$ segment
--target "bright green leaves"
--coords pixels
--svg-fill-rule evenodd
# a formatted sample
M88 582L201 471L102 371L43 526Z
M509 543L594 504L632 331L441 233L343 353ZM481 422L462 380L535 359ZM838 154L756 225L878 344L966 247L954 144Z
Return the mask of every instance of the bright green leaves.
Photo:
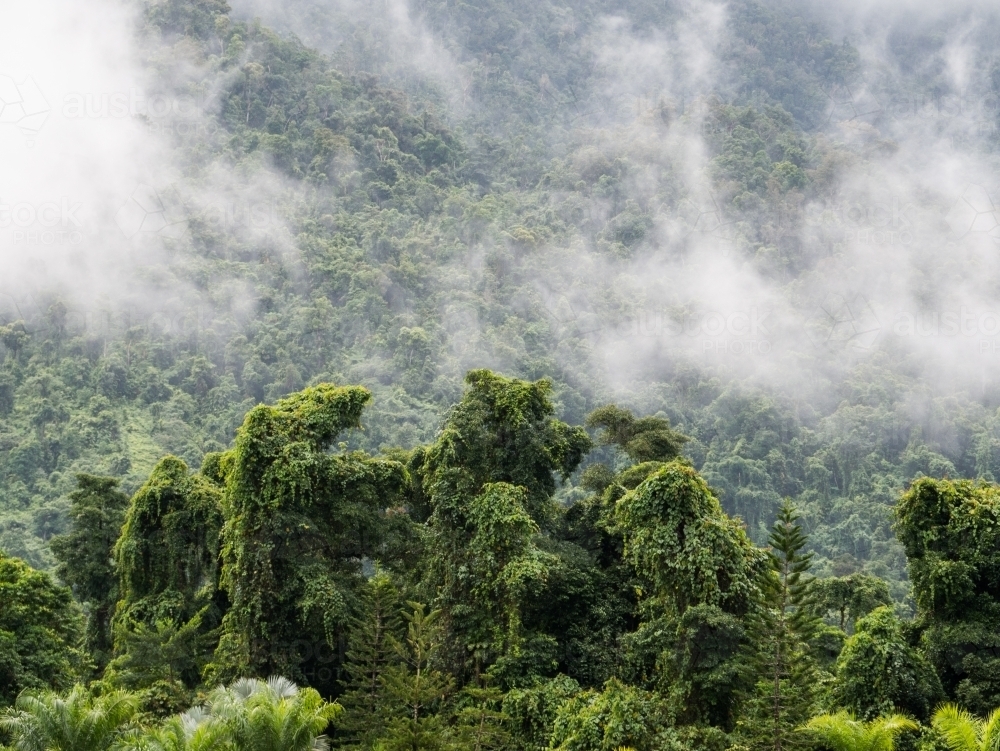
M591 690L580 693L563 704L555 718L550 747L556 751L614 751L623 747L630 747L639 751L645 751L660 747L656 737L666 724L665 708L662 701L656 694L623 684L612 678L601 692Z
M817 740L834 751L893 751L897 737L904 731L915 730L919 727L914 721L900 715L894 715L878 718L866 723L858 720L852 715L846 712L816 716L806 724L804 729Z
M678 460L667 464L618 501L615 516L625 541L625 554L651 587L650 593L660 599L664 606L679 614L690 605L702 603L716 605L735 615L746 615L762 600L761 577L767 566L766 554L753 546L740 523L724 515L719 503L704 481L690 465Z
M320 384L280 401L274 406L259 406L250 411L238 432L234 450L217 463L225 480L224 507L227 519L223 535L223 583L232 604L223 624L223 633L213 673L223 677L245 674L283 673L302 680L306 671L314 669L325 644L327 652L352 615L360 581L360 560L378 555L386 509L398 507L408 480L404 468L397 462L373 459L360 452L331 454L326 451L343 431L360 426L360 416L371 395L364 388Z
M329 747L323 734L330 722L343 711L338 704L325 702L318 692L311 688L301 689L287 678L271 677L265 681L257 679L240 679L227 687L218 689L208 696L208 709L212 717L223 724L235 748L241 751L317 751Z
M926 720L934 707L943 697L941 684L932 667L924 657L908 643L902 623L890 607L880 607L857 622L855 632L847 641L837 663L837 678L833 693L838 705L846 708L862 719L869 719L898 712Z
M96 698L83 686L78 684L64 697L52 692L27 692L18 697L16 705L0 717L0 727L13 739L13 748L19 751L108 751L137 736L137 726L134 721L137 710L137 697L124 691L113 691Z
M76 648L83 628L83 618L68 588L56 586L47 574L31 569L26 563L0 552L0 671L0 702L10 702L25 688L55 687L61 689L71 686L84 666L85 658Z

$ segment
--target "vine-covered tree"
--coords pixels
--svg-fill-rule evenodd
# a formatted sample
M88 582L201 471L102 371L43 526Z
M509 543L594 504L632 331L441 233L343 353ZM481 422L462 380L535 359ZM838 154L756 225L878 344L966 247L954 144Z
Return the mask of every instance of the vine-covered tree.
M301 680L315 668L332 667L318 664L337 644L352 615L358 612L358 591L362 584L361 559L378 554L386 510L400 506L407 479L403 466L394 461L371 458L363 452L328 453L329 448L344 431L360 426L361 413L372 396L366 389L319 384L269 406L259 405L249 412L237 433L235 447L218 461L225 484L223 506L222 586L230 599L212 672L216 679L228 676L281 673ZM315 684L333 690L332 676Z
M745 656L752 621L760 617L771 572L767 554L752 544L740 523L726 516L703 479L684 460L674 460L660 468L616 503L616 522L625 542L624 552L642 581L641 626L628 640L640 681L668 695L679 724L702 724L731 729L736 719L738 697L752 685L754 678Z
M996 652L996 625L1000 618L1000 487L992 484L922 478L915 482L902 497L897 507L897 534L905 550L917 608L918 627L922 630L921 646L936 671L947 694L973 712L985 714L1000 705L1000 657Z
M219 587L220 536L223 520L220 486L205 476L190 473L184 461L170 456L161 459L132 499L114 552L119 579L119 598L114 618L115 655L106 677L114 683L134 689L149 688L157 682L167 682L161 689L178 694L182 703L185 689L192 689L201 682L201 671L215 647L217 629L228 604Z
M529 599L541 595L548 567L555 561L538 548L533 538L541 529L552 526L557 510L552 500L558 474L566 479L578 465L591 444L585 432L553 418L549 381L530 382L507 378L482 370L467 374L468 390L450 415L436 441L421 454L418 461L423 494L432 508L429 520L431 568L449 634L450 656L460 671L477 675L498 661L497 669L509 683L533 668L534 655L522 620ZM541 643L554 642L552 635L536 634Z

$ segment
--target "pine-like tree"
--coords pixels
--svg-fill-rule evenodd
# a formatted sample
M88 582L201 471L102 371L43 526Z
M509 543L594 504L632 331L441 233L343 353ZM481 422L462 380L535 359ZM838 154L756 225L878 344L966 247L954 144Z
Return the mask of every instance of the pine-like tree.
M386 670L399 659L393 647L395 635L402 628L399 613L399 594L390 577L384 571L376 571L362 594L363 612L353 623L346 656L346 691L338 701L345 711L337 722L339 739L343 746L351 748L370 748L374 740L384 733L386 721L386 703L383 679Z
M448 748L449 740L441 710L453 690L453 678L434 667L442 639L442 631L439 621L442 612L437 610L426 613L424 604L408 602L411 612L403 613L407 623L407 635L403 641L392 639L393 647L401 662L388 668L381 677L386 703L392 718L388 722L386 731L377 746L385 751L435 751Z
M818 689L823 683L822 673L810 651L809 642L823 628L812 601L812 578L808 576L813 554L804 552L807 537L798 521L800 517L794 505L786 499L779 511L769 536L771 568L770 606L759 624L758 639L761 673L755 693L748 704L742 730L755 747L769 747L781 751L799 746L803 739L796 729L815 712Z

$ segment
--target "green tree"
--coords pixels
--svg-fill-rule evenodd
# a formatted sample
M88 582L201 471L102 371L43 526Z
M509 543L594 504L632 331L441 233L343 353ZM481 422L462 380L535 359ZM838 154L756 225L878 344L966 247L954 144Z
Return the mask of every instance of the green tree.
M785 499L769 536L771 565L774 573L768 608L764 613L755 634L755 646L761 653L762 678L758 683L753 701L747 709L744 729L754 740L754 747L766 743L776 751L801 745L796 729L814 713L823 677L808 646L822 625L815 613L811 597L812 580L808 575L813 554L803 552L808 540L798 521L799 516L793 504Z
M623 451L636 463L655 461L664 462L677 458L688 438L672 429L668 419L654 416L637 418L628 410L610 404L596 409L587 417L587 428L601 429L599 439L602 444L617 446Z
M542 380L533 383L480 370L467 374L468 390L450 414L436 441L414 458L422 481L421 492L432 510L428 522L432 584L438 589L438 604L444 612L449 634L449 660L460 674L479 675L503 657L495 671L508 683L518 681L533 670L536 654L527 644L522 616L531 599L540 596L550 558L541 553L532 539L537 532L551 526L558 512L553 501L557 474L565 479L574 471L591 444L585 432L553 418L550 381ZM535 642L548 645L555 642L554 636L542 634Z
M481 686L466 686L459 697L460 708L457 714L455 731L455 746L472 751L486 751L509 748L511 735L506 726L510 718L503 712L502 703L505 695L497 688L488 684Z
M916 603L918 625L922 631L921 646L941 680L946 693L971 711L984 715L1000 704L1000 657L996 652L997 637L996 624L1000 619L1000 487L993 484L921 478L904 494L896 508L898 537L905 550Z
M435 667L442 639L440 620L442 612L438 610L427 612L424 604L409 602L410 612L403 612L408 626L404 640L393 640L395 651L400 661L386 669L381 677L386 704L391 717L377 746L388 751L417 751L421 749L441 749L447 747L448 741L445 720L441 713L445 702L454 690L453 678Z
M109 751L137 738L137 727L134 722L138 701L135 695L122 691L114 691L99 697L93 697L84 686L77 684L64 696L51 692L25 692L18 697L14 707L8 708L0 718L0 728L8 734L16 751Z
M230 730L221 720L212 716L200 707L196 707L182 714L168 718L157 727L146 731L135 745L136 751L234 751Z
M994 751L1000 747L1000 709L995 709L983 720L953 704L946 704L935 710L932 720L932 726L943 737L950 751Z
M847 641L837 663L833 695L836 703L865 720L900 711L926 721L934 707L943 697L941 683L932 667L919 651L910 645L905 637L903 625L890 607L882 606L857 622L855 632Z
M301 633L316 634L318 643L334 647L357 608L357 592L364 582L359 563L365 556L378 556L386 508L398 507L408 480L404 468L395 461L373 459L361 452L328 453L328 449L343 431L359 426L362 411L372 396L366 389L322 384L289 396L273 406L259 405L250 411L238 431L234 449L219 460L225 470L222 584L232 604L222 624L222 636L211 673L214 679L235 675L281 673L303 679L320 649L303 656Z
M229 686L217 689L210 694L207 702L211 715L225 725L235 747L241 751L322 751L328 747L328 741L323 733L342 710L338 704L326 702L313 688L300 689L296 684L282 677L272 677L265 681L257 679L239 679Z
M666 711L661 698L654 693L623 684L612 678L600 692L593 690L582 692L565 702L559 710L554 722L549 748L559 751L614 751L623 747L630 747L639 751L651 751L659 746L657 737L668 723L669 715Z
M402 619L399 614L399 592L388 575L380 569L366 584L361 594L362 614L352 621L344 669L346 674L345 690L338 700L345 712L337 719L338 739L342 744L360 748L370 748L377 737L382 734L387 717L386 700L383 679L386 670L398 659L394 647L394 638L401 627Z
M901 715L894 715L876 718L867 723L858 720L848 712L840 712L835 714L827 714L813 718L802 727L813 737L834 751L893 751L897 736L904 731L919 729L919 724Z
M114 570L113 549L121 533L129 497L118 489L119 479L78 473L76 477L77 489L69 494L71 526L69 533L51 538L50 546L58 563L56 574L59 579L69 585L77 598L86 608L87 620L85 644L98 670L102 670L110 658L112 649L111 619L118 596L118 581Z
M831 577L815 580L813 584L813 600L819 613L825 617L832 613L840 629L845 632L853 629L854 622L881 606L892 605L892 599L888 584L880 578L864 573L856 573L841 577Z
M680 724L707 724L730 729L735 720L739 694L747 690L752 674L744 658L748 626L759 617L766 600L765 590L772 575L767 554L753 545L739 522L726 516L704 480L684 460L675 460L662 466L616 503L615 520L624 541L624 554L639 575L644 593L641 628L627 640L640 678L669 694Z
M218 636L212 633L218 626L228 603L219 588L219 551L222 522L221 489L215 482L199 474L191 474L183 460L170 456L161 459L131 501L115 551L120 597L114 616L115 653L107 678L131 689L148 688L155 681L177 682L191 689L201 681L201 670L211 654Z
M0 552L0 680L0 703L11 703L23 689L68 689L87 667L85 655L79 648L83 632L83 617L68 588L57 586L47 574L34 570L22 561Z

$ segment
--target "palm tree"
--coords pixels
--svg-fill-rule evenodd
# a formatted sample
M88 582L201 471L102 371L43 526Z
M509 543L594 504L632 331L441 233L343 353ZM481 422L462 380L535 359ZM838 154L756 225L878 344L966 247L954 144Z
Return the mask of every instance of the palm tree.
M135 751L233 751L233 746L228 727L221 721L212 717L203 707L195 707L182 714L169 718L157 729L145 735L135 747Z
M905 730L916 730L919 726L915 722L901 715L894 715L877 718L867 723L857 720L852 713L842 711L835 714L828 714L815 717L804 726L804 730L812 734L835 751L893 751L897 734Z
M945 704L936 711L932 719L932 725L943 737L951 751L997 751L1000 747L1000 708L994 710L984 721L953 704Z
M286 678L273 677L265 681L245 678L236 681L230 687L217 689L209 696L209 706L212 716L223 722L228 729L235 746L242 751L326 751L329 742L322 734L331 720L341 712L340 704L325 702L314 689L300 689Z
M84 686L78 684L64 698L52 691L22 693L17 699L14 707L6 710L0 718L0 728L8 734L16 751L107 751L121 746L135 737L137 730L134 720L138 704L137 696L124 691L115 691L100 697L93 697Z

